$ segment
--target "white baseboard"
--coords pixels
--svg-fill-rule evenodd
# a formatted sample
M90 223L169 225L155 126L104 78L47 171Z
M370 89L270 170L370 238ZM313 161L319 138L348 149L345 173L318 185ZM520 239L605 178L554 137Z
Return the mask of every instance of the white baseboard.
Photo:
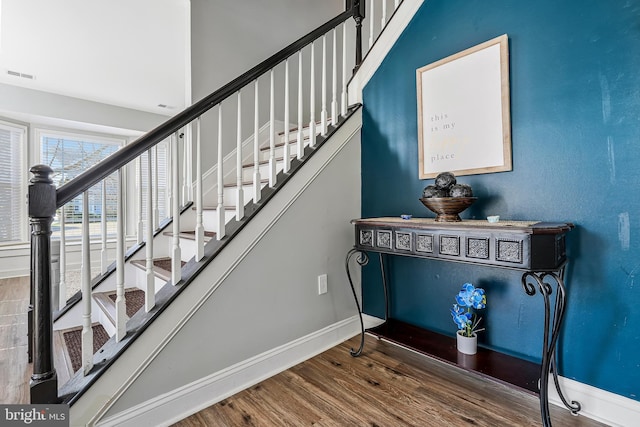
M97 426L137 427L141 425L168 426L224 399L235 394L337 345L359 333L360 327L358 316L354 316L256 356L168 393L149 400L120 413L99 421ZM365 327L375 326L379 319L364 315Z
M579 402L581 406L581 410L578 416L584 416L613 427L626 427L637 426L640 418L640 402L582 383L563 377L559 377L559 382L564 395L568 402L575 401ZM554 386L552 377L550 374L549 385L549 400L552 404L564 407Z

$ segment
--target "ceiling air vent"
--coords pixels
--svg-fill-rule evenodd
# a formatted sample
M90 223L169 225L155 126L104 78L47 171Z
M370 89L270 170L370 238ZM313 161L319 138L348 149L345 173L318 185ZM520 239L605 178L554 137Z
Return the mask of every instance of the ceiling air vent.
M7 70L7 74L12 76L19 77L27 79L33 80L35 79L34 75L23 73L17 71Z

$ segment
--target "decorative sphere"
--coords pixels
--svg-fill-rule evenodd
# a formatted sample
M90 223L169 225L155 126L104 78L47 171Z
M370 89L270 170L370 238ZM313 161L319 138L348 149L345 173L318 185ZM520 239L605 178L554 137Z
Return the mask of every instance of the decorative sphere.
M449 189L452 185L456 184L456 179L453 173L449 172L444 172L439 174L438 174L435 180L435 186L439 189Z
M449 189L449 196L452 197L471 197L473 196L472 187L466 184L453 184Z
M439 189L434 185L430 185L426 187L425 187L423 191L423 198L434 198L445 197L449 196L447 191L443 189Z

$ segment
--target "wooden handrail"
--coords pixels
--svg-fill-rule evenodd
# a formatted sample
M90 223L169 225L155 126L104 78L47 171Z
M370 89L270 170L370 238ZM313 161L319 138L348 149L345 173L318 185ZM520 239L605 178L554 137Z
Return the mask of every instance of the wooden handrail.
M119 150L84 172L66 184L57 189L56 205L58 209L115 171L129 163L143 153L224 100L321 36L354 15L352 10L347 10L296 41L219 89L184 110L136 140L132 143L123 147Z

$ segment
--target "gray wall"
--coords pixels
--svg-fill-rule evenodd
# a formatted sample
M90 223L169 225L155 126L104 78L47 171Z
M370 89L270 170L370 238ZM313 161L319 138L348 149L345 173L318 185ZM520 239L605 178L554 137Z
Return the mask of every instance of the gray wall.
M105 417L113 415L247 359L311 333L354 315L355 308L344 270L344 257L353 244L353 231L349 221L360 214L360 137L358 133L326 167L248 254L197 312L109 410ZM317 275L328 273L328 294L317 295ZM215 276L214 271L209 275L205 272L202 277Z
M192 98L196 101L217 89L338 14L344 10L344 0L271 0L267 2L260 0L226 1L215 0L191 0L191 18Z
M274 0L267 2L256 0L246 0L241 2L193 0L191 4L191 44L192 98L194 103L223 86L304 35L344 11L344 0L315 1L311 0ZM202 117L201 127L203 146L203 167L206 171L215 164L217 136L217 108L213 109ZM223 145L225 155L235 147L237 102L234 96L223 104ZM252 86L242 93L242 140L248 139L253 132L254 90ZM290 63L290 76L292 83L290 90L291 113L290 121L297 124L297 81L298 69L296 56ZM259 80L261 105L260 110L260 126L268 122L269 76L264 76ZM281 109L284 103L284 65L276 67L275 81L276 109ZM310 51L306 48L303 52L303 74L308 83ZM309 96L305 93L303 123L308 124ZM320 73L316 70L316 100L320 103ZM321 47L317 45L315 55L320 59ZM275 119L283 120L283 112L278 112ZM321 117L318 107L316 117Z
M71 127L79 129L130 135L139 132L145 132L152 129L169 118L162 115L85 100L62 95L9 85L0 83L0 115L10 118L18 118L23 121L30 122L37 122L64 127Z

